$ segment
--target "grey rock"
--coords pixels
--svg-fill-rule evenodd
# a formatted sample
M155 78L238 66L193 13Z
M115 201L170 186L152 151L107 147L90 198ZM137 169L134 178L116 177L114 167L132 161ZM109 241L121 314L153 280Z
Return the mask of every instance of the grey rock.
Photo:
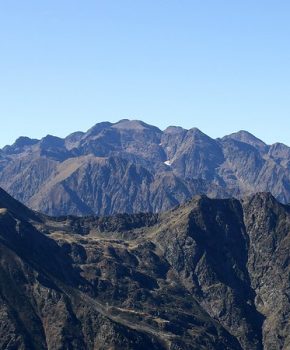
M233 199L210 199L205 196L198 196L173 210L160 214L121 214L109 217L85 217L65 216L53 218L30 210L0 189L0 349L221 349L268 350L289 348L290 277L290 207L279 203L270 193L259 193L241 200Z
M188 130L172 126L163 131L141 121L124 119L116 123L105 122L97 124L85 133L76 132L63 139L49 135L40 140L33 140L21 137L11 146L7 146L0 150L0 186L13 196L31 208L50 215L63 215L67 214L82 215L110 215L115 213L157 212L167 210L190 199L195 194L205 194L211 197L227 198L233 196L238 198L261 191L271 192L282 203L290 203L290 147L278 143L270 146L244 130L215 140L195 128Z

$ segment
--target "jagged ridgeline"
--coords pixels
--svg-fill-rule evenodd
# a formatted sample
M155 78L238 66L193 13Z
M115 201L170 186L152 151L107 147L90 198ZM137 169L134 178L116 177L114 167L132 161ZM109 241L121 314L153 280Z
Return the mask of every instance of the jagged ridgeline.
M210 199L205 196L198 196L173 210L160 214L126 214L103 218L66 216L54 218L29 210L0 189L0 349L40 350L45 349L137 349L197 350L234 349L255 350L290 349L290 294L289 285L290 207L279 203L270 194L260 193L242 200L230 199Z
M211 197L225 198L234 196L238 198L260 191L269 191L282 203L290 203L290 148L280 143L269 146L249 133L243 131L218 139L212 139L197 129L186 130L179 127L169 127L164 131L140 121L122 120L114 124L106 122L97 124L86 133L76 132L63 139L52 136L47 136L40 140L21 137L11 146L4 147L0 152L0 186L29 207L50 215L88 215L92 214L107 215L116 213L157 212L167 210L186 201L196 194L206 194Z

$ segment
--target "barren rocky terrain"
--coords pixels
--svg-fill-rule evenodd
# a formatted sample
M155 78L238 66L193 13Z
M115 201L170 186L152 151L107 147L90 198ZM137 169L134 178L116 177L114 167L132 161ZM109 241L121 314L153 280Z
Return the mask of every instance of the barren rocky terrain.
M33 209L51 215L109 215L118 213L161 212L169 209L190 199L194 194L206 194L211 197L225 198L234 196L238 198L261 191L271 192L282 203L290 203L290 148L280 143L268 145L245 131L240 132L218 139L212 139L196 128L186 130L180 127L169 127L164 131L140 121L122 120L114 124L107 122L97 124L86 132L76 132L63 139L49 135L40 140L36 140L21 136L13 145L4 147L0 152L0 186L14 197Z
M198 196L173 210L158 214L121 214L109 217L88 216L84 217L67 216L51 217L32 211L12 198L4 190L0 191L0 349L137 349L163 349L178 350L222 349L266 350L290 348L290 286L289 282L290 207L279 203L270 193L259 193L243 199L210 199L205 196Z

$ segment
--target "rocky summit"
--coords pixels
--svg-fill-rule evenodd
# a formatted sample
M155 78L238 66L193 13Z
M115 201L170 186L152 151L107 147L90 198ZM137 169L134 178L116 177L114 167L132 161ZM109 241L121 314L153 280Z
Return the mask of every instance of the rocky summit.
M188 130L172 126L163 131L153 126L140 121L124 119L116 123L105 122L97 124L86 132L76 132L63 139L49 135L40 140L21 137L12 145L4 147L0 152L0 186L13 196L31 208L49 215L109 215L118 213L159 212L167 210L190 199L194 194L205 194L211 197L227 198L233 196L239 198L261 191L271 192L282 203L290 203L290 148L280 143L268 145L246 131L241 131L219 139L212 139L196 128Z
M158 214L123 214L107 217L90 216L82 217L69 216L51 217L32 211L0 189L0 349L77 349L137 349L204 350L216 349L273 350L290 348L290 286L289 282L290 264L290 207L279 203L270 193L259 193L241 200L233 199L210 199L205 196L198 196L173 210ZM29 143L26 153L39 142L23 140L20 145ZM71 150L73 142L80 142L81 134L70 138ZM52 140L66 155L62 142ZM61 162L45 157L59 169ZM41 155L35 165L34 172L40 165ZM23 163L19 162L25 169L27 165L24 156ZM229 143L240 145L241 141L231 141ZM210 147L217 141L209 141ZM111 162L115 160L103 160L99 162ZM34 177L40 183L43 178ZM241 146L247 149L254 146Z

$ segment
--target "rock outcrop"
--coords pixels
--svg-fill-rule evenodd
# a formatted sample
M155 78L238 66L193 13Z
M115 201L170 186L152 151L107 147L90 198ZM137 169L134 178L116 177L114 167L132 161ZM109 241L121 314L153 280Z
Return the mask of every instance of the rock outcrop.
M84 217L66 216L54 218L29 210L0 189L0 349L165 349L238 349L251 350L289 349L290 343L290 264L290 207L279 203L269 193L259 193L241 200L231 199L210 199L205 196L198 196L171 211L160 214L125 214L108 217Z
M32 209L51 215L109 215L117 213L158 212L170 209L197 194L205 194L211 197L227 198L233 196L239 198L260 191L269 191L282 203L290 203L290 148L282 144L276 144L269 146L249 133L242 131L216 140L209 137L196 128L186 130L179 127L169 127L164 131L140 121L122 120L114 124L107 122L97 124L85 133L76 132L63 139L48 135L41 140L37 140L21 137L11 146L4 147L0 154L0 186L13 196Z

